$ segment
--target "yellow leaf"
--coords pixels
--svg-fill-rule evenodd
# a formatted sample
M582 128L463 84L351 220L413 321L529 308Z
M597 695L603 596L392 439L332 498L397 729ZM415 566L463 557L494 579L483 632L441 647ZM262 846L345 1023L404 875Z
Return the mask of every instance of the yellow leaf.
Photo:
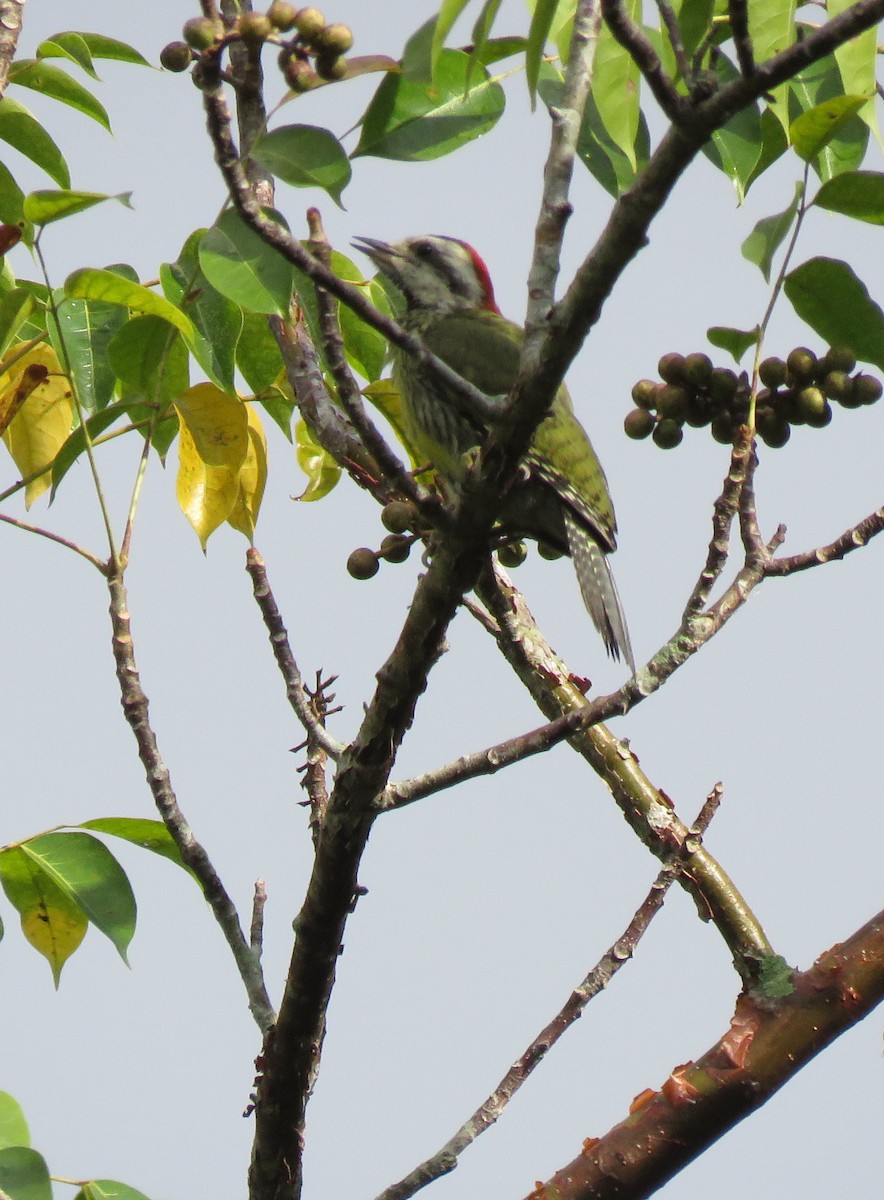
M313 438L304 420L299 420L296 424L295 431L296 453L298 464L308 477L308 485L302 494L297 498L303 501L313 501L321 499L330 492L340 479L341 469L335 461Z
M241 532L252 542L266 482L267 472L267 442L260 419L253 405L246 404L249 443L245 460L239 474L239 492L228 521L231 526Z
M0 366L0 427L4 427L3 439L22 477L26 478L46 468L26 486L25 501L28 508L50 486L51 480L49 469L57 453L70 434L74 419L74 408L69 383L54 352L49 346L39 345L20 358L6 371Z
M238 397L229 395L210 383L201 383L185 391L174 404L181 421L179 444L179 467L176 489L179 505L197 534L204 550L212 532L229 517L239 494L239 479L249 446L247 407Z

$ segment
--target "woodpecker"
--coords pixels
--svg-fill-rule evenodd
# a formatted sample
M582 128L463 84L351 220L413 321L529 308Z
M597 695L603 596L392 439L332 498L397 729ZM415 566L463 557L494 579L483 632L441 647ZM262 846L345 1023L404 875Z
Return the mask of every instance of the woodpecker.
M616 550L616 521L605 475L587 435L574 414L571 399L563 383L533 437L519 475L503 499L499 521L505 533L535 539L571 556L585 605L611 656L625 659L634 674L635 664L624 614L606 556ZM427 349L502 407L515 381L525 331L499 312L487 266L471 246L450 236L426 235L391 243L363 237L354 243L401 292L406 308L400 319L404 328L420 337ZM413 451L431 464L450 490L457 492L473 455L490 432L488 424L466 412L464 403L406 352L393 348L393 378L402 399L404 432Z

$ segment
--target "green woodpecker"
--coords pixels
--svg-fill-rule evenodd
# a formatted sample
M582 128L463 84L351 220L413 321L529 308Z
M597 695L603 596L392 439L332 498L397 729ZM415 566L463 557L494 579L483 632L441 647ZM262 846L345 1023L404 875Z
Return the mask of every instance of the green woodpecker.
M618 659L622 654L634 672L635 665L624 615L606 556L616 549L616 522L605 475L585 431L576 418L568 391L563 384L536 432L522 465L522 471L504 498L499 521L507 535L532 537L572 557L584 602L611 655ZM516 378L524 331L499 313L486 264L466 242L442 236L416 236L393 244L362 237L356 244L402 294L406 304L402 326L422 339L426 348L488 396L504 404ZM393 349L394 380L401 395L405 433L415 453L432 464L447 486L456 492L472 460L469 453L481 445L490 427L469 416L463 404L408 353Z

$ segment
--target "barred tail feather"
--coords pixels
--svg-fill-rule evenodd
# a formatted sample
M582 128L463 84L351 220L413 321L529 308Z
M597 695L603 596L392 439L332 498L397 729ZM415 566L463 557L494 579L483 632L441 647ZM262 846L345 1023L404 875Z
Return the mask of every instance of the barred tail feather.
M615 583L606 555L587 529L569 510L567 506L563 506L569 549L585 606L604 641L609 654L617 660L622 654L634 674L636 667L624 614Z

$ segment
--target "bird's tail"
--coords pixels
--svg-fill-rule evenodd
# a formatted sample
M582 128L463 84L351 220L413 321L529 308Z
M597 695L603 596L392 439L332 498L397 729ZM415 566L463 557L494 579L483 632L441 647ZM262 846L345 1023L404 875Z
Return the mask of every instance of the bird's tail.
M567 506L563 506L570 553L585 605L609 652L615 659L624 658L634 674L636 667L625 617L616 586L606 555L587 529L569 510Z

